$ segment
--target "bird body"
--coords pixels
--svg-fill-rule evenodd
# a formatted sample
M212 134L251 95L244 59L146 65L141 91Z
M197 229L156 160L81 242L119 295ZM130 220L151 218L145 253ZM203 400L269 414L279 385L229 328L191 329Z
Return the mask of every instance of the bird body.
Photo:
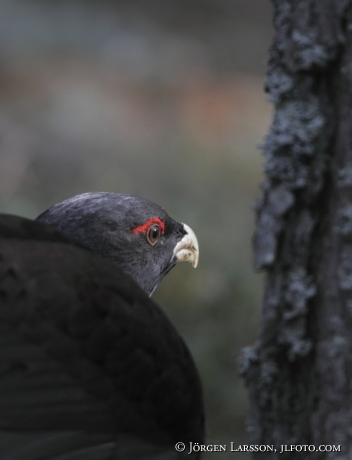
M65 234L48 225L19 217L2 215L0 221L0 454L1 460L145 459L165 460L183 458L184 453L177 453L174 448L175 442L202 442L204 437L204 419L201 382L191 355L179 334L162 311L148 296L155 289L156 277L152 282L138 283L140 278L125 273L116 260L106 259L89 249L85 237L79 241L72 231ZM172 237L171 224L181 231L161 263L161 273L166 273L178 258L173 249L186 237L180 225L165 215L142 216L123 230L129 239L136 237L142 245L142 237L153 250L157 244L165 248ZM157 242L148 243L148 228L132 233L151 219L158 217L165 225L164 233L157 236ZM100 220L100 233L104 233L104 220L95 213L95 219ZM109 219L110 229L116 228L116 220ZM186 248L182 242L180 251L191 250Z

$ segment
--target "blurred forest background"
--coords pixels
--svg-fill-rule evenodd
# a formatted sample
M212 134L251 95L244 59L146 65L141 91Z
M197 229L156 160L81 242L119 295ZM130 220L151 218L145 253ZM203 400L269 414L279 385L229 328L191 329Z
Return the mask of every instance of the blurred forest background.
M200 245L200 264L195 272L189 264L177 266L161 284L153 297L166 311L190 347L203 378L206 404L208 443L248 443L245 427L248 405L246 391L238 373L238 358L241 348L254 342L258 332L260 310L261 276L253 272L251 242L254 225L253 205L259 192L262 170L259 146L268 128L272 111L263 91L267 55L272 33L271 6L269 0L117 0L108 2L88 0L0 0L0 211L33 218L53 204L74 195L88 191L108 191L135 194L159 203L176 219L186 222L197 234ZM248 458L248 454L214 454L212 458Z

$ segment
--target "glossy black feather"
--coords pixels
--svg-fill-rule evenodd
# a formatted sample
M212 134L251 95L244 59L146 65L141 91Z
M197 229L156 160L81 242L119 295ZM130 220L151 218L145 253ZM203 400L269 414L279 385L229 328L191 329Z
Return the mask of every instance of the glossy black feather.
M176 442L203 442L204 433L202 393L199 377L191 356L181 337L158 306L127 276L120 269L64 235L41 223L3 214L0 218L0 428L0 460L134 459L169 459L183 457L172 448Z

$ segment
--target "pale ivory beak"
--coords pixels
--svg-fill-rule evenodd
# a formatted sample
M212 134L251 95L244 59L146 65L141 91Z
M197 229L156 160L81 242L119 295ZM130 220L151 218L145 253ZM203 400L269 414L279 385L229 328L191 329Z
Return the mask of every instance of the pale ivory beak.
M199 255L199 248L197 239L195 234L191 228L185 224L181 224L184 226L184 230L187 232L181 240L177 244L174 249L173 254L173 259L175 256L178 262L190 262L195 269L198 263Z

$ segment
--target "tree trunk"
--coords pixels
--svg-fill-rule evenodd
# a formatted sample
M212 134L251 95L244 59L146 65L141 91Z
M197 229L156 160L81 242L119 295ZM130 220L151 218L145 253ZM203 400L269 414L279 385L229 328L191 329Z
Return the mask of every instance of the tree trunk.
M262 313L262 326L259 341L253 348L244 350L241 368L249 390L251 409L249 424L252 444L274 445L277 451L258 453L259 458L304 459L351 458L352 454L352 0L273 0L275 35L270 54L267 89L276 109L272 126L264 145L266 179L257 209L257 225L254 241L256 268L266 270L266 283ZM280 454L281 445L296 445Z

